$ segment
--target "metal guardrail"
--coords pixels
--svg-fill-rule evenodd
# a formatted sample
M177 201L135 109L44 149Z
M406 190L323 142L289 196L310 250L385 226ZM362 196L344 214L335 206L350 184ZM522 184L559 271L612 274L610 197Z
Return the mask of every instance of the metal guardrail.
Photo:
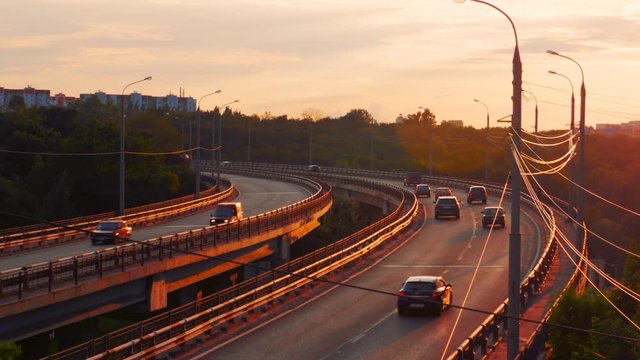
M93 230L98 222L107 218L112 214L109 213L88 216L61 221L62 226L56 226L38 229L39 230L8 234L0 239L0 256L13 255L19 252L68 243L72 241L79 241L87 239L90 235L89 231ZM126 215L113 218L125 220L133 227L145 226L162 222L199 211L234 195L236 190L225 180L226 189L217 193L215 188L207 189L200 199L194 200L192 195L166 201L128 209Z
M366 227L343 239L236 285L152 318L122 329L48 357L48 359L68 359L101 358L118 359L130 356L151 357L199 336L216 330L256 309L263 309L299 288L361 256L400 231L410 223L417 213L418 203L414 195L407 191L396 187L365 180L341 177L340 181L379 191L385 191L398 199L399 205L391 214L375 223Z
M47 235L51 232L63 228L52 227L48 224L35 224L26 226L3 229L0 229L0 243L15 240L22 240L28 238ZM193 199L193 194L160 202L153 203L125 209L125 215L135 214L152 210L162 208L187 202ZM71 226L75 224L81 224L99 221L110 218L118 218L116 211L108 212L78 217L73 218L56 220L55 222L62 225ZM202 197L210 196L218 192L217 186L213 186L201 192ZM209 176L210 181L214 184L216 180ZM226 183L227 187L230 184Z
M139 268L152 261L159 261L176 256L179 251L197 251L244 239L308 218L309 214L318 209L324 207L332 201L327 185L299 177L270 174L269 177L295 183L317 192L310 197L291 205L226 225L209 226L199 230L180 233L140 242L126 244L98 251L0 272L0 301L7 301L23 299L27 296L44 292L51 292L57 289L95 280L115 272L125 272Z

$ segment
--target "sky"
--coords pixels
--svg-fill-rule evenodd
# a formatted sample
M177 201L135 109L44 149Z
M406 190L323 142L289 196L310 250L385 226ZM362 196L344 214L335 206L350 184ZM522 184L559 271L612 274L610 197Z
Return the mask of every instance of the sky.
M436 120L463 120L464 124L480 128L486 126L487 109L475 99L487 104L491 126L505 126L494 121L512 113L512 62L515 40L508 18L489 6L468 0L462 4L447 0L153 0L25 0L4 2L0 16L0 87L19 88L30 86L72 96L99 91L119 94L127 84L151 75L153 79L126 89L156 96L181 93L196 99L221 88L221 93L205 98L200 105L205 110L238 99L232 108L246 114L302 117L302 113L338 117L357 107L369 111L378 122L392 122L400 114L417 113L423 106L436 114ZM579 110L581 75L579 67L569 60L545 53L548 48L575 59L583 68L586 88L586 126L640 120L640 94L636 89L640 79L640 3L636 0L498 0L490 2L507 13L516 27L523 66L523 88L534 94L523 97L522 129L533 132L536 99L539 112L539 130L567 129L570 121L571 83L565 78L547 73L550 69L568 77L574 85L577 123Z

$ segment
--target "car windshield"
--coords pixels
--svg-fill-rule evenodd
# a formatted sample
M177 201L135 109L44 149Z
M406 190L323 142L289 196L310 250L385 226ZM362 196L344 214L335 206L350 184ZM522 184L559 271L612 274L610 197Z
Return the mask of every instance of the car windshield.
M101 222L100 224L99 222L96 229L99 230L104 230L108 231L113 230L117 230L118 228L119 227L117 222Z
M404 285L403 290L406 291L426 291L435 290L436 288L435 284L431 282L409 282Z
M448 195L452 193L450 189L438 189L437 192L440 195Z
M234 212L232 208L228 207L220 207L213 209L211 215L213 217L222 217L229 218L233 216Z
M488 208L484 210L484 215L489 216L495 216L498 209L494 208ZM498 215L503 215L503 212L501 208Z
M445 205L454 205L456 204L456 200L454 199L442 199L442 198L438 200L438 204Z
M418 185L417 188L417 190L427 190L428 188L428 186L426 185Z
M484 193L483 189L481 188L473 188L472 187L471 192L475 194L480 193L480 194Z

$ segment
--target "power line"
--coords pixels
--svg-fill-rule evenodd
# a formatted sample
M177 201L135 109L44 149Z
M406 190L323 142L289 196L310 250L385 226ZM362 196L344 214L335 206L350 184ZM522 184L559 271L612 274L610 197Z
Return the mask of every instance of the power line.
M0 153L7 153L29 155L52 156L94 156L115 155L119 155L121 152L104 152L82 153L71 153L49 152L18 151L14 150L0 149ZM127 151L123 152L128 155L154 156L171 155L175 155L187 153L192 152L197 150L199 148L195 148L165 152L141 152ZM221 147L219 146L214 148L210 148L198 147L205 151L218 151Z
M176 248L171 248L170 250L187 255L193 255L207 259L215 260L232 264L251 267L257 270L278 272L277 273L302 279L306 279L354 289L396 297L400 296L397 293L359 286L332 280L305 275L297 274L292 272L269 268L258 265L225 258L220 256L212 256L187 250ZM500 314L490 311L451 304L450 306L454 308L489 315L499 316L506 319L514 319L525 322L552 327L564 330L574 331L593 335L597 335L635 343L640 343L640 338L633 338L615 334L569 326L551 322L534 320L521 317L513 317L507 314ZM71 230L75 230L87 233L92 233L91 231L55 222L38 219L31 217L0 210L2 214L27 220L37 223L42 223ZM149 246L161 249L169 249L165 246L147 242L121 238L118 239L143 246ZM426 299L425 302L431 302Z

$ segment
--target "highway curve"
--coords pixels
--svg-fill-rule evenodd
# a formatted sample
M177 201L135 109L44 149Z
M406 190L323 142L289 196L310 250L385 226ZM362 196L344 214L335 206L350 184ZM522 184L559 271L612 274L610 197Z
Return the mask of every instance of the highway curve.
M245 216L252 216L294 203L311 195L307 190L294 184L271 180L234 175L227 177L239 191L239 196L235 201L242 201ZM0 270L5 270L90 252L109 247L114 245L92 245L90 240L77 242L3 257L0 263ZM209 211L200 213L152 227L134 229L132 240L144 240L170 234L201 228L209 225Z
M387 359L438 359L449 354L476 328L487 315L464 310L454 331L455 320L460 310L453 308L446 309L441 316L398 316L396 309L396 297L345 287L335 287L322 295L253 327L249 322L247 329L238 335L204 343L180 357L194 359ZM432 216L433 204L431 199L420 199L427 210L424 227L393 252L387 252L386 257L377 258L367 271L363 271L346 281L351 285L396 293L405 278L412 275L442 275L454 287L454 305L461 305L489 231L481 226L481 204L467 205L464 192L456 190L456 194L461 201L461 219L434 220ZM508 253L508 236L510 229L508 224L506 229L495 229L491 234L484 257L465 307L492 311L507 297ZM526 214L521 220L522 246L522 273L529 273L542 248L540 229ZM488 205L496 205L499 199L491 197ZM452 331L454 335L445 351L445 346ZM511 211L506 203L507 214Z

